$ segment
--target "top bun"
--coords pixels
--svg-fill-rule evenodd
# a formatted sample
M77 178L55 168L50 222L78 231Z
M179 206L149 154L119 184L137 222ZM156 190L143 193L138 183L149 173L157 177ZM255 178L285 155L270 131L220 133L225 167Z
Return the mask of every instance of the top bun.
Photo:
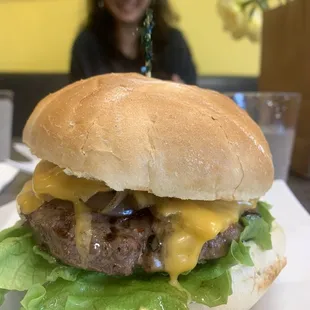
M39 103L28 120L23 133L23 140L34 154L59 166L75 176L101 180L114 190L121 191L125 189L148 191L158 196L197 200L246 200L260 198L270 187L273 180L273 166L269 147L261 131L254 121L229 98L216 92L192 86L148 78L138 74L109 74L94 77L74 83L48 96Z

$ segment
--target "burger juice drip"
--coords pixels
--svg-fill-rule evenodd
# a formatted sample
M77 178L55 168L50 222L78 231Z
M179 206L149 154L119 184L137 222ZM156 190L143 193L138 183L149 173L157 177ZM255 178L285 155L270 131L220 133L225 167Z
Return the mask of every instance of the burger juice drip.
M74 205L76 222L75 227L75 236L76 246L80 256L82 265L86 267L87 265L87 259L89 252L90 245L92 237L91 223L92 221L92 215L89 209L84 202L78 200L74 202L73 201Z

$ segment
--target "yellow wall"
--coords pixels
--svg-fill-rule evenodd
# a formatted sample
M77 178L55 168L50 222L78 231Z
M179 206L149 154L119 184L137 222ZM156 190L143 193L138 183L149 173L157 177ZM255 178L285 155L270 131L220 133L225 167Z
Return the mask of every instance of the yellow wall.
M35 72L66 72L68 68L71 44L81 22L85 16L85 0L0 0L0 71ZM222 24L216 12L216 0L170 0L181 17L180 26L183 30L191 46L200 74L254 75L258 73L259 53L259 46L245 40L239 41L232 40L230 36L222 31Z
M200 73L210 74L245 75L258 75L259 63L260 47L258 43L254 44L245 39L238 41L233 40L229 34L223 31L222 22L217 13L216 6L217 0L171 0L174 6L181 17L180 26L184 32L192 48L195 59Z
M0 0L0 71L45 72L67 72L72 41L78 29L80 23L85 13L85 4L84 0Z

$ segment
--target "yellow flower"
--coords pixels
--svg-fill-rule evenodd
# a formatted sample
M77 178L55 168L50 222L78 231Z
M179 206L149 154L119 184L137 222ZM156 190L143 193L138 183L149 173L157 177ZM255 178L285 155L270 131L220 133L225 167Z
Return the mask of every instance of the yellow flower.
M263 20L263 15L261 10L257 9L249 20L248 22L247 31L247 37L248 37L250 41L255 42L259 41L261 37L261 32Z
M246 0L217 0L217 6L218 12L223 22L225 30L231 33L232 37L235 39L240 39L246 37L253 42L258 41L260 38L262 22L262 13L260 9L256 9L251 17L248 10L242 10L242 4Z
M236 39L239 39L246 35L247 27L247 20L245 14L243 13L239 4L236 0L218 0L217 5L218 11L223 21L224 25L224 29L229 32L231 32L232 36Z

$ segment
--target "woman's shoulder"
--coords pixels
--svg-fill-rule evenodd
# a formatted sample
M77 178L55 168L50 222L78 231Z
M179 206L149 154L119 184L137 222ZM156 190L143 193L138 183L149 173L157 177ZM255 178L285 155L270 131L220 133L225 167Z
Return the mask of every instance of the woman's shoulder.
M174 27L170 27L168 32L168 36L169 42L173 42L174 44L178 44L186 41L182 32L182 31Z
M83 28L78 34L75 39L73 45L73 49L80 50L91 49L98 46L98 41L95 34L89 29L87 28Z

